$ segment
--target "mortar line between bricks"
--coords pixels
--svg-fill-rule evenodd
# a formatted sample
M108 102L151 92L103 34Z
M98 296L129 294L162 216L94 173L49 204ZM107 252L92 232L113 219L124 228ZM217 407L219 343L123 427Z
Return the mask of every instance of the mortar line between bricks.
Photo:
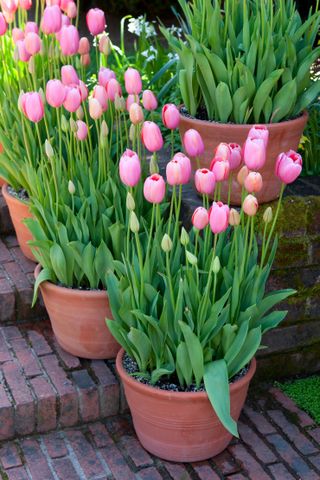
M61 433L67 448L69 454L68 456L72 463L79 477L79 480L88 480L79 462L75 453L72 448L70 443L65 434L63 430Z
M49 455L46 447L43 442L42 438L40 438L40 449L44 455L47 462L49 468L55 480L59 480L59 478L54 469L52 464L52 460Z
M102 464L106 472L107 477L110 477L110 479L113 479L113 476L111 471L107 463L103 457L101 453L97 447L95 451L95 452L97 456Z

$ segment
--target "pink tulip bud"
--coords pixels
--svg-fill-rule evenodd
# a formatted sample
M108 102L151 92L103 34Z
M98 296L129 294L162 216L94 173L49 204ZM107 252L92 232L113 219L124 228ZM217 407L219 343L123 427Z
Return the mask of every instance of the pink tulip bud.
M66 92L65 100L64 101L63 105L66 110L70 112L76 112L79 107L81 103L81 94L79 86L75 85L73 86L65 86Z
M180 114L178 108L173 104L166 104L162 109L162 121L165 127L172 130L176 129L179 125L180 121Z
M119 166L119 172L121 180L126 186L133 187L139 182L141 174L141 166L139 158L137 154L133 151L127 148L120 159Z
M61 107L65 100L66 96L66 89L65 87L60 80L49 80L46 87L46 99L49 105L55 108L57 108Z
M85 83L81 80L79 82L80 93L81 95L81 101L84 102L88 97L88 93L89 95L88 89Z
M116 79L116 74L111 69L103 67L101 67L99 71L98 77L98 81L100 85L106 88L109 81L109 80L114 79Z
M80 60L81 64L85 67L88 67L90 65L91 61L91 59L90 54L84 54L80 56Z
M18 40L20 41L17 41L16 47L18 50L18 54L19 60L21 60L23 62L28 62L30 58L31 55L27 52L24 41Z
M15 18L15 13L11 13L4 10L3 13L2 11L5 20L7 24L10 24L14 22Z
M267 148L269 137L269 132L266 126L264 125L254 125L250 130L248 134L248 138L255 139L261 139L264 141L265 147L266 148Z
M111 53L111 45L109 37L107 34L104 34L100 37L99 42L99 52L107 56L108 55Z
M215 176L213 172L206 168L202 168L204 169L198 169L195 173L194 179L195 181L195 185L198 192L205 195L210 195L213 193L215 186L216 181L215 180Z
M119 83L115 78L112 78L108 81L107 86L107 93L109 100L113 102L115 100L115 96L118 95L118 96L122 96L122 91L121 87Z
M248 137L244 145L243 154L244 161L247 167L251 170L257 171L261 169L264 165L266 160L266 152L265 141L261 138L252 139Z
M192 219L192 223L195 228L199 230L203 229L208 225L209 221L209 217L208 212L205 208L200 206L193 212Z
M93 97L97 99L99 102L103 111L106 111L108 107L108 97L105 88L100 85L96 85L94 88L93 93Z
M296 151L290 150L285 153L281 153L277 158L276 162L275 171L276 176L285 184L289 184L293 182L297 179L300 174L302 170L302 158Z
M63 65L61 69L61 79L63 84L65 85L69 85L74 84L79 85L79 80L78 75L75 69L72 65Z
M30 22L32 21L28 22L27 21L25 28L25 35L26 35L31 32L39 34L39 28L36 22Z
M75 2L73 1L69 1L67 5L66 13L68 17L68 18L72 19L76 18L77 14L77 6Z
M19 0L1 0L1 7L4 14L6 13L13 14L17 11L19 4Z
M235 170L239 168L241 164L242 160L242 153L240 145L239 145L235 143L230 143L229 145L231 152L229 163L230 165L230 170Z
M61 28L62 24L62 15L60 9L58 5L54 5L45 8L43 14L41 25L41 29L46 35L59 32Z
M230 162L231 154L231 149L229 145L225 143L221 142L216 148L214 157L219 158L222 160Z
M37 92L30 92L22 95L20 99L20 104L23 112L28 119L34 123L38 123L43 118L44 114L44 107L41 95Z
M229 218L229 224L232 226L238 226L240 223L240 215L238 211L236 209L232 208L230 211Z
M249 170L247 166L243 166L238 173L237 178L237 180L240 186L244 186L245 180L249 173Z
M197 130L192 129L190 129L185 132L183 139L183 144L186 151L189 156L193 157L197 157L203 154L204 150L204 146L203 141L200 135Z
M246 190L250 193L254 193L258 192L262 189L263 183L261 174L257 172L250 172L246 178L245 177L244 185Z
M163 140L162 135L160 129L156 123L150 121L146 121L143 125L141 132L141 138L145 148L151 152L155 152L160 150L163 146Z
M128 94L133 94L137 95L141 92L142 88L142 82L140 74L136 69L129 67L126 71L124 75L125 85L126 90Z
M26 50L30 55L34 55L40 52L41 48L41 40L38 34L36 33L31 32L26 35L26 36L24 41Z
M157 99L154 93L150 90L145 90L143 93L142 100L144 108L149 111L153 111L153 110L157 109L158 103Z
M95 36L101 33L105 30L106 24L105 15L103 11L97 8L93 8L88 11L86 18L88 28L90 32L93 36Z
M24 10L29 10L32 6L32 0L19 0L19 7Z
M63 26L60 33L60 44L61 50L63 55L67 56L71 56L76 54L78 52L79 48L79 33L76 27L72 25L68 26Z
M221 202L214 202L213 203L209 211L209 216L210 226L213 233L216 234L220 233L226 230L228 226L229 222L229 207Z
M166 177L168 184L172 186L177 185L182 185L182 167L180 163L176 160L173 159L167 163L166 170Z
M177 162L181 165L182 173L181 183L183 184L187 184L190 180L191 174L192 169L190 160L186 155L181 152L177 152L174 156L172 160L179 161Z
M81 37L79 43L79 48L78 53L81 55L89 54L90 52L90 45L89 41L87 37Z
M222 181L227 180L230 172L230 168L229 161L222 159L218 157L215 157L212 161L210 165L210 170L214 173L216 181L218 182Z
M126 108L129 113L130 109L130 108L133 103L135 103L139 104L139 96L137 95L131 94L127 96L126 103Z
M95 98L94 99L93 97L89 99L89 113L92 119L93 118L95 120L99 119L102 115L103 114L103 110L101 105L99 101Z
M19 28L16 28L16 27L12 29L12 38L14 43L17 44L18 41L20 41L24 40L25 36L24 32Z
M144 183L144 188L143 190L145 199L151 203L158 204L162 202L164 198L166 189L166 185L164 180L162 176L156 173L148 177L147 177Z
M76 122L77 128L76 135L78 139L78 140L82 141L86 139L88 134L88 128L85 122L79 120Z
M137 125L143 122L144 120L143 110L142 110L141 106L136 103L133 103L130 107L129 114L130 120L132 124Z
M5 19L3 13L0 12L0 36L2 36L6 33L7 29L7 24Z
M246 196L243 202L242 207L243 211L249 216L253 216L257 213L258 207L258 203L257 198L250 194Z
M62 11L63 10L65 13L67 10L68 4L70 0L59 0L60 4L59 2L59 5Z

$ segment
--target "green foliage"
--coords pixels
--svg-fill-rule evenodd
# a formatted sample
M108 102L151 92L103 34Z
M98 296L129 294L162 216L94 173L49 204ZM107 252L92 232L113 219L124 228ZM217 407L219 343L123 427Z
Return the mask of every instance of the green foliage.
M196 116L199 110L205 108L208 119L222 122L247 123L273 123L296 117L315 100L320 92L320 82L311 80L310 69L320 53L320 47L313 48L320 22L320 11L310 12L308 19L303 23L293 0L264 0L196 0L178 0L183 14L179 18L184 31L184 38L178 38L166 28L160 28L173 51L178 54L179 83L184 104L191 115Z
M320 388L320 376L317 375L306 378L299 379L291 382L281 383L276 384L301 408L311 415L318 424L320 424L320 398L319 394Z
M318 102L312 105L309 109L309 118L301 142L300 148L300 152L303 157L303 175L316 175L320 174L320 103Z

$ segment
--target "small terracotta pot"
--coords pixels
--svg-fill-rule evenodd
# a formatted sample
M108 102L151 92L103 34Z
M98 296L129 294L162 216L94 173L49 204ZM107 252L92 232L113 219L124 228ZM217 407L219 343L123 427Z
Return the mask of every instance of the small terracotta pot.
M305 126L308 118L307 112L304 112L301 116L295 119L278 123L274 123L266 125L269 130L269 139L266 163L260 172L263 178L263 190L257 194L259 203L265 203L277 199L280 193L281 183L274 173L275 163L278 155L291 149L297 150ZM215 149L220 142L231 143L237 143L242 147L252 125L230 124L225 124L214 122L203 121L188 117L181 114L180 119L179 131L182 139L185 132L191 128L197 130L200 134L204 142L205 147L205 151L202 157L200 157L200 164L201 168L209 168ZM238 170L233 172L233 178L231 196L231 205L241 205L241 189L236 180ZM226 202L228 193L228 181L223 182L222 193L222 201ZM197 169L196 159L192 159L193 169Z
M78 357L90 359L108 359L115 358L120 348L119 344L115 340L107 327L105 320L107 318L112 318L108 297L106 291L102 290L84 290L67 288L59 286L45 280L40 286L40 289L51 323L52 328L58 342L64 350ZM41 270L41 266L37 265L35 269L35 278L37 278Z
M7 204L12 222L16 233L17 238L20 248L25 256L30 260L36 262L36 260L28 244L33 238L31 233L27 227L22 221L23 219L28 218L32 218L32 215L27 204L23 202L17 198L9 194L8 189L8 185L5 183L2 187L2 194Z
M130 408L136 433L143 447L154 455L166 460L178 462L190 462L201 461L212 457L223 451L231 441L232 435L225 429L216 415L207 396L206 392L171 392L158 389L141 383L127 374L122 364L124 352L122 348L117 356L116 367L124 386L127 401ZM256 370L256 362L254 358L250 363L250 368L246 375L236 382L230 385L231 413L234 420L238 420L246 398L249 384Z

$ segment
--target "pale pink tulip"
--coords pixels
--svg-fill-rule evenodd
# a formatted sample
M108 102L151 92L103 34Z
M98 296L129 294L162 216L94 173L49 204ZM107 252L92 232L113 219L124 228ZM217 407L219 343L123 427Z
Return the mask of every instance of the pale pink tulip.
M140 74L136 69L129 67L126 71L124 75L125 85L126 90L128 94L132 94L139 95L142 89L142 82Z
M80 60L81 64L85 67L88 67L90 65L91 61L91 59L90 54L84 54L80 56Z
M132 124L137 125L143 122L144 120L144 115L141 106L136 103L132 103L129 110L129 117Z
M93 8L88 11L86 18L88 28L91 34L94 36L101 34L105 29L106 25L105 15L103 11L97 8Z
M212 161L210 165L210 170L214 173L216 181L219 182L227 180L229 176L230 170L230 168L229 161L222 159L218 157L215 157Z
M47 35L54 33L56 33L60 31L62 24L62 15L60 9L58 5L52 5L54 6L49 6L44 9L41 25L41 28L43 32Z
M24 41L26 50L30 55L34 55L40 52L41 48L41 40L38 34L33 32L29 32L26 36Z
M215 187L216 179L215 181L215 176L213 172L206 168L201 168L203 169L198 169L195 173L194 179L195 181L195 185L198 192L204 195L211 195L213 192Z
M78 75L75 69L72 65L63 65L61 69L61 79L63 84L65 85L69 85L74 84L79 85L79 80Z
M166 175L167 183L172 186L177 185L182 185L182 167L180 163L176 160L173 159L167 163L166 168Z
M177 128L179 126L180 120L180 114L178 108L173 104L166 104L162 109L162 121L165 127L172 130Z
M244 145L243 154L244 162L249 169L256 171L260 170L264 166L266 159L266 151L265 140L262 138L258 138L252 139L248 137Z
M257 172L250 172L246 178L245 177L244 185L245 189L250 193L255 193L260 192L263 186L263 183L261 174Z
M63 55L70 56L74 55L78 52L79 48L79 33L77 29L73 24L68 26L63 26L60 33L60 44L61 50Z
M100 37L99 42L99 52L107 56L108 55L111 53L111 43L108 35L104 34Z
M157 99L154 93L150 90L146 90L143 92L142 99L143 105L146 110L151 111L157 109L158 103Z
M14 27L12 30L12 38L14 43L17 44L18 41L20 41L24 40L25 36L25 34L20 28Z
M99 84L106 88L109 81L109 80L114 79L116 79L116 76L115 72L110 69L105 67L101 67L99 71L98 78L98 80Z
M250 130L248 134L248 138L255 139L260 139L264 140L265 148L267 148L269 137L269 132L268 128L264 125L254 125Z
M243 211L249 216L253 216L257 213L258 207L258 202L256 197L250 194L246 196L243 202L242 207Z
M281 153L277 158L276 162L275 171L276 176L285 184L289 184L295 181L299 176L302 170L302 158L296 151L290 150L285 153Z
M16 42L16 47L18 50L18 54L19 60L21 60L23 62L28 62L31 56L27 51L25 45L24 41L20 40Z
M182 175L181 182L182 184L186 184L190 181L191 173L192 169L190 160L186 155L181 152L179 152L174 155L173 160L178 161L178 162L181 166L182 170Z
M102 115L103 114L103 110L101 105L99 101L95 97L94 99L93 97L89 99L89 113L92 119L93 118L95 120L99 119Z
M93 97L97 99L99 102L103 111L106 111L108 107L108 98L107 93L104 87L100 85L96 85L94 88L93 93Z
M141 164L138 155L133 151L127 148L120 159L119 166L119 173L121 181L127 186L134 187L139 182L141 175Z
M79 48L78 53L81 55L89 54L90 52L90 45L89 41L87 37L81 37L79 43Z
M68 18L73 19L77 17L77 6L75 2L73 1L69 1L67 5L66 12Z
M86 139L88 134L88 128L85 122L79 120L76 122L77 126L77 130L76 135L78 139L78 140L82 141Z
M44 113L44 108L43 101L41 95L37 92L29 92L22 95L20 100L20 104L23 112L28 119L33 122L37 123L43 119Z
M229 162L231 157L231 150L230 146L226 143L221 142L216 148L214 157L219 158L222 160L227 161Z
M19 0L19 7L24 10L29 10L32 6L32 0Z
M203 154L204 150L204 146L203 141L198 131L197 131L193 129L190 129L185 132L183 139L183 144L186 151L189 156L193 157L197 157Z
M46 86L46 99L49 105L55 108L58 108L62 106L65 100L66 96L66 89L64 84L59 80L49 80Z
M220 233L226 230L228 226L229 222L229 207L221 202L214 202L213 203L209 211L209 216L210 226L213 233L216 234Z
M70 112L76 112L76 111L79 107L81 103L81 94L79 86L75 85L73 86L65 86L66 92L66 96L63 105L66 110Z
M87 87L85 83L81 80L79 82L80 93L81 95L81 101L83 102L88 98L89 92Z
M235 143L230 143L229 145L231 152L230 158L229 162L231 171L238 169L240 167L242 160L242 151L241 146Z
M209 217L208 212L205 208L200 206L193 212L192 219L192 223L195 228L199 230L203 229L208 225L209 221Z
M162 135L160 129L156 123L150 121L146 121L143 125L141 132L141 136L143 144L144 144L145 148L151 152L155 152L160 150L163 146L163 140Z
M237 180L240 186L244 186L245 180L249 173L249 170L247 166L245 164L240 170L238 173L237 178Z
M3 13L14 14L17 10L19 6L19 0L1 0L1 2L0 2Z
M29 33L33 32L38 34L39 32L39 28L36 22L31 22L31 21L26 23L25 29L24 31L26 36Z
M144 183L144 188L143 190L145 199L151 203L158 204L162 202L164 198L166 189L166 185L164 180L162 176L156 173L148 177L147 177Z
M126 103L126 108L129 113L130 109L130 108L133 103L138 103L139 105L139 96L137 95L131 94L127 96Z

